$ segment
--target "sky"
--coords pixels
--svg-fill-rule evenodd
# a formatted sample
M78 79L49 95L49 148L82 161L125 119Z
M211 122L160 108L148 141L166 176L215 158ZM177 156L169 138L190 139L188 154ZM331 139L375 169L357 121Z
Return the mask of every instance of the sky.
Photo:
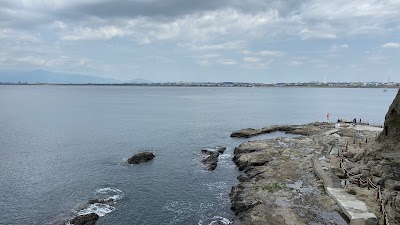
M55 0L0 0L0 70L44 70L106 77L126 81L138 78L158 82L180 81L193 82L213 82L228 81L274 83L278 82L339 81L378 81L382 82L393 81L400 82L400 0L259 0Z

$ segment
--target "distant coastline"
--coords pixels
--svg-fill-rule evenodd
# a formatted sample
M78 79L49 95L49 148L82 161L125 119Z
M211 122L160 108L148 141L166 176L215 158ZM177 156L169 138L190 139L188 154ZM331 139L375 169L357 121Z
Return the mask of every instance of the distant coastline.
M288 87L286 88L293 87L316 88L396 88L396 89L400 87L400 83L391 83L369 82L356 82L324 83L313 82L307 83L275 83L271 84L259 83L229 82L220 82L216 83L208 82L192 82L188 83L182 82L151 83L85 83L34 83L20 82L16 83L6 82L0 82L0 85L35 85L58 86L145 86L168 87Z

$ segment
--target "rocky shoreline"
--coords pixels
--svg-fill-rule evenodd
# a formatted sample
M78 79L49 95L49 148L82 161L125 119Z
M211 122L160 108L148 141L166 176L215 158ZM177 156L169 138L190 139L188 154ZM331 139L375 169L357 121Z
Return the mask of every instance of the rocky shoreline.
M254 224L343 224L347 224L338 211L340 210L332 199L324 193L322 183L314 173L311 161L311 157L317 152L321 152L325 146L313 139L314 135L330 129L333 124L325 123L314 123L300 126L274 126L272 130L304 135L296 138L280 138L268 140L261 140L246 142L234 149L234 162L243 173L238 178L239 184L232 188L230 195L232 204L232 209L237 216L233 224L237 225ZM265 133L266 129L259 129L259 134Z
M399 122L397 127L393 122L385 122L385 129L360 124L336 128L334 123L312 123L303 125L283 126L272 126L259 129L246 128L232 133L231 137L247 138L262 134L280 131L292 134L302 135L294 138L280 138L265 140L248 141L235 148L233 161L243 173L238 178L239 184L231 188L230 196L232 205L231 209L236 213L233 225L284 224L348 224L352 218L340 202L334 201L326 192L326 185L316 174L313 162L317 160L321 167L321 171L327 174L331 182L330 186L343 190L345 195L349 194L367 206L365 210L376 216L373 220L354 220L349 224L383 224L385 219L391 224L400 224L400 171L400 156L396 151L400 141L390 140L390 138L400 138L400 98L398 94L386 117L386 121L392 121ZM370 179L373 184L380 187L382 191L382 201L387 214L387 218L382 214L380 206L377 202L377 189L368 189L366 184L359 187L357 183L359 179L365 180ZM351 173L344 174L344 167Z

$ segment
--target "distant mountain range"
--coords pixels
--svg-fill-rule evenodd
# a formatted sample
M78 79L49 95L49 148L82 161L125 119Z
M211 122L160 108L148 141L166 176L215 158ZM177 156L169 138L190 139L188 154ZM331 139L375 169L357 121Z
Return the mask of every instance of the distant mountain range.
M122 81L110 78L99 77L86 75L65 73L55 72L44 70L21 71L13 70L0 70L0 82L3 83L38 83L61 84L86 84L90 83L95 84L104 84L113 83L111 84L119 83L152 83L151 81L140 79L136 79L128 81Z

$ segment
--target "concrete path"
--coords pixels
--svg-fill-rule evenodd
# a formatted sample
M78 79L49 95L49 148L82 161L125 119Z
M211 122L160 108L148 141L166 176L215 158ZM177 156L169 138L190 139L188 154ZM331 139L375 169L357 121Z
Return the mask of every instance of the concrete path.
M356 130L361 131L367 131L382 132L383 130L383 128L379 127L372 126L368 125L357 125L353 128Z
M350 221L350 225L376 225L378 221L375 215L369 212L367 207L364 202L357 199L352 195L348 193L342 188L340 184L340 179L336 175L331 172L329 168L323 166L320 160L322 158L329 154L330 150L332 147L323 141L323 135L331 134L333 130L328 132L327 132L316 138L314 140L318 141L324 146L321 151L322 155L314 155L312 159L314 170L318 177L323 180L325 189L328 195L332 197L336 202L342 210L344 214L348 217Z

